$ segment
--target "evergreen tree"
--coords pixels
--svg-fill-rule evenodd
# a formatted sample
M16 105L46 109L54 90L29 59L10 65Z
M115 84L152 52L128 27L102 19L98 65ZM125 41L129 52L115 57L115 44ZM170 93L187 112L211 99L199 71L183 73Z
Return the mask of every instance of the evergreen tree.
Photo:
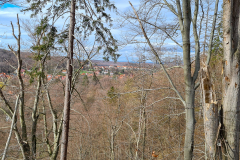
M83 39L87 39L90 35L94 35L97 43L97 52L103 53L103 59L108 61L111 57L115 62L120 55L115 53L118 48L116 42L117 42L113 37L111 33L110 28L112 25L112 20L110 14L107 14L106 10L116 10L115 5L108 0L93 0L89 1L83 0L76 0L75 4L76 14L75 31L81 34ZM31 18L46 10L48 11L43 15L48 18L54 23L61 17L65 16L69 11L71 1L69 0L64 1L60 0L55 0L52 6L48 6L47 4L50 0L26 0L31 5L27 8L22 11L32 11ZM59 42L64 43L68 38L68 33L67 35L68 27L61 33L58 34L62 36Z
M109 103L114 104L116 104L117 100L117 96L115 92L116 92L116 89L112 86L109 90L107 94L107 95L109 99L109 101L108 99Z
M87 76L86 74L83 78L82 83L83 86L87 86L89 83L89 81Z

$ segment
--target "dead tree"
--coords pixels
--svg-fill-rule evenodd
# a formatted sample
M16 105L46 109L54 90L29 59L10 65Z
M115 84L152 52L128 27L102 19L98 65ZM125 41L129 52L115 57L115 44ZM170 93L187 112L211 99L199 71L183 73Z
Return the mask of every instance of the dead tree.
M202 96L203 98L202 102L203 108L204 127L205 135L205 158L208 159L215 159L216 155L216 151L217 147L216 148L220 128L217 126L221 126L221 124L219 124L218 113L218 102L216 99L214 84L212 83L211 76L209 69L209 66L204 66L206 67L202 68L200 72Z

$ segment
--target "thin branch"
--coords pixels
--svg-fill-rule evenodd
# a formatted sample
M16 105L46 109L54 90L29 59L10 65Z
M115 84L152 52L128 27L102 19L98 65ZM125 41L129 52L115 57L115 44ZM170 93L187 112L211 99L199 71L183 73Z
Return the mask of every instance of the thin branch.
M123 120L121 124L115 132L116 135L117 133L121 128L123 124Z
M15 51L13 50L12 46L8 45L9 48L13 53L17 58L17 55Z
M167 70L174 69L175 68L179 68L183 69L183 67L181 66L172 66L174 67L167 68Z
M209 65L211 57L212 45L213 41L212 43L213 40L215 28L216 22L217 17L218 7L219 0L216 0L215 7L214 15L212 27L210 38L209 45L208 53L207 62L206 64Z
M2 110L11 118L14 112L9 103L3 94L2 89L1 87L0 90L0 96L3 100L9 111L10 111L11 115L1 108L1 110Z
M18 39L15 34L14 31L14 27L12 23L11 21L12 33L12 34L17 41Z
M199 39L200 39L202 28L202 22L204 18L204 10L202 0L200 0L200 5L202 10L202 14L200 22L199 33Z
M164 0L165 3L172 12L174 14L177 16L178 16L178 14L174 8L173 5L169 4L166 0Z
M183 20L182 13L181 9L180 0L176 0L177 7L178 13L177 15L178 17L179 22L180 26L182 32L183 30Z
M113 93L116 94L122 95L126 94L135 93L145 91L154 91L162 89L173 89L169 87L160 87L162 88L148 89L142 89L128 92L120 93Z
M11 67L16 70L17 68L11 65L9 61L6 59L4 59L10 67Z
M75 39L76 40L77 40L77 41L82 47L87 55L89 55L82 43L75 37L77 36L73 35Z
M146 40L147 40L148 44L151 49L153 53L156 57L159 63L163 69L169 81L173 88L173 89L176 93L184 105L185 105L185 101L183 99L181 95L176 88L171 79L169 75L161 61L157 53L153 47L145 31L139 18L138 15L130 1L129 0L130 5L131 5L134 12L138 20L142 31Z
M88 125L88 136L89 136L91 128L90 129L90 124L86 117L82 114L74 109L71 108L71 110L81 115L86 121Z
M158 29L159 29L165 33L169 38L179 46L182 48L182 45L178 43L175 39L173 39L171 35L165 30L167 28L163 28L159 27L158 26L147 21L142 19L139 20L144 21L142 22L146 23L153 26ZM135 17L129 17L131 18L138 19ZM144 43L148 43L146 42L141 42ZM172 29L174 29L173 27ZM138 43L140 43L139 41Z
M169 99L182 100L180 98L172 97L166 97L164 98L163 98L152 103L147 106L146 105L146 109L148 107L150 107L156 103L160 102L164 100Z
M199 0L195 0L195 4L194 17L192 21L193 23L193 31L195 43L195 70L193 76L193 80L195 83L196 78L197 80L199 70L200 68L200 48L199 39L197 31L197 21L199 6Z
M134 133L135 139L137 139L136 133L134 131L130 124L124 121L123 122L129 126L133 133Z

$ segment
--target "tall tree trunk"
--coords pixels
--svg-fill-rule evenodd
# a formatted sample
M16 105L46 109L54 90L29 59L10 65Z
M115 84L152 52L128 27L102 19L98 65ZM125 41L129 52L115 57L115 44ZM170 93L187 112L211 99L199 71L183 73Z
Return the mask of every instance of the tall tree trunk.
M57 112L55 112L52 105L52 101L48 90L49 89L45 88L46 94L48 101L49 106L52 116L52 125L54 137L54 141L53 148L49 153L50 156L51 154L51 160L56 160L58 155L59 149L59 144L60 138L62 131L62 122L63 124L62 117L59 125L58 127L58 123ZM43 84L45 84L44 81Z
M239 83L240 85L239 72L240 55L239 34L239 0L224 0L223 3L223 43L224 55L223 66L222 93L223 103L222 101L223 107L223 123L224 127L225 151L224 155L225 155L224 159L234 159L239 160L239 118L240 96L239 92L240 90Z
M37 147L36 149L37 145L36 147L37 143L36 133L37 127L37 121L38 119L37 110L39 99L41 88L42 83L40 82L42 82L41 77L43 75L39 75L38 77L38 81L36 93L34 103L32 114L32 136L31 134L32 138L32 156L34 160L36 157L36 153ZM41 67L41 72L43 72L42 65Z
M191 160L193 155L194 140L195 120L194 106L195 90L195 83L192 76L191 75L191 67L190 46L190 34L191 14L190 1L188 0L184 0L182 1L183 15L183 23L181 27L182 38L183 44L183 53L184 71L185 91L185 102L186 122L186 130L185 134L184 151L184 159L187 160Z
M184 159L187 160L191 160L193 155L194 139L195 121L194 104L195 92L194 88L194 84L189 85L191 86L186 86L185 92L185 98L186 106L185 104L186 120L186 129L185 134L184 151Z
M61 151L61 155L60 159L62 160L66 160L67 158L67 152L68 140L69 128L70 112L71 94L72 74L73 56L73 49L74 37L75 19L75 0L71 0L71 8L70 17L69 36L68 57L67 64L67 72L65 89L64 108L63 122L62 137Z
M146 131L147 120L145 106L142 107L144 107L143 110L143 133L142 137L143 135L142 140L142 160L145 160L145 156L146 144L146 133L147 129Z
M111 140L110 139L111 143L111 160L114 160L115 158L115 139L116 133L115 135L116 127L117 126L111 126L111 138L110 136Z

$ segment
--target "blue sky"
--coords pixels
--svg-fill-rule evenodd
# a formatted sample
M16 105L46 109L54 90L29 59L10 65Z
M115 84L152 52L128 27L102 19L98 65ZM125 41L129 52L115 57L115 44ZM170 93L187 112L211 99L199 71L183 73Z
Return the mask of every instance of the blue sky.
M26 13L20 12L21 8L15 5L10 4L6 4L0 8L0 47L8 49L5 47L9 44L14 46L15 44L15 39L13 38L10 24L11 20L16 28L16 22L16 15L19 14L20 21L23 21L27 19L30 19L30 13ZM119 54L123 55L119 58L119 61L127 61L133 59L129 57L128 57L134 49L131 45L129 45L119 50ZM128 0L124 0L118 1L120 0L114 0L116 1L112 1L116 6L120 12L124 12L126 10L130 8L130 6L128 2ZM115 22L113 27L112 29L112 33L116 39L118 39L122 36L119 36L126 33L124 33L124 29L116 29L114 28L118 26ZM22 31L22 40L24 43L22 48L28 48L28 38L27 34L23 29ZM131 2L134 6L138 6L139 4L139 0L132 0ZM110 13L113 19L117 19L118 17L115 13L111 12ZM58 21L57 25L61 26L63 22L61 21L62 22ZM101 59L99 55L97 59ZM127 60L126 56L127 57L129 58Z
M6 4L0 8L0 47L5 49L8 44L9 44L13 46L15 45L15 41L12 35L11 26L11 24L10 26L11 20L16 28L16 22L16 14L19 14L20 20L20 21L24 21L25 20L30 19L30 12L25 13L21 12L20 13L21 7L9 4ZM136 47L136 46L132 44L129 44L123 47L120 47L120 50L118 51L121 56L118 60L119 61L137 61L137 57L135 53L138 52L137 48L142 46L140 45ZM119 16L118 16L113 12L108 12L110 13L113 20L115 20L113 28L111 30L114 37L120 41L121 41L121 37L124 35L128 35L129 29L128 31L128 26L121 28L119 28L119 24L117 23ZM128 0L112 0L119 12L124 12L128 10L132 10L129 4ZM29 48L30 44L29 39L26 32L22 29L22 48ZM176 46L173 41L169 40L164 41L164 46L169 47L176 47ZM173 16L167 12L163 14L166 22L171 20ZM140 4L140 0L131 0L131 2L134 6L137 9ZM62 26L64 20L59 20L57 23L58 26ZM138 40L144 41L146 40L142 37L137 36ZM179 36L178 35L177 40L180 44L181 42L181 37ZM152 43L157 45L160 42L154 41L152 39ZM181 52L181 49L177 48L176 52ZM99 57L95 57L95 59L101 59L101 56L97 56ZM220 9L220 4L219 7Z
M10 8L21 8L19 6L12 4L7 4L9 3L5 4L1 7L1 9Z

